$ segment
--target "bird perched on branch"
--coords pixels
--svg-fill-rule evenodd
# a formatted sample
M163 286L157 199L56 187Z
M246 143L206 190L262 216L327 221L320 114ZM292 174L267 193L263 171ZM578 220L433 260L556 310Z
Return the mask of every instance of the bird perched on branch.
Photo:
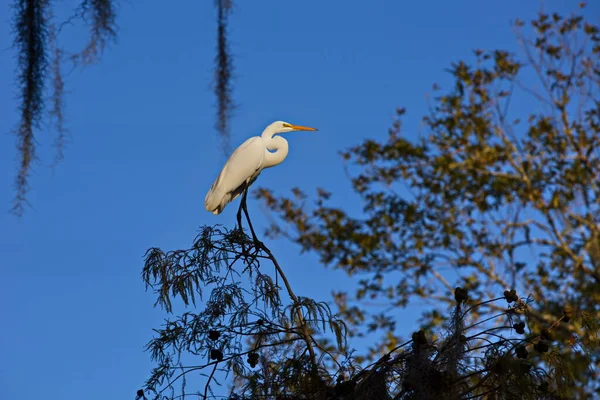
M287 155L289 149L288 142L282 137L273 135L295 131L316 131L317 128L295 125L282 121L276 121L266 127L261 136L251 137L238 147L229 158L206 195L205 200L205 206L206 210L216 215L220 214L228 203L234 200L247 189L256 180L263 169L275 166L283 162Z

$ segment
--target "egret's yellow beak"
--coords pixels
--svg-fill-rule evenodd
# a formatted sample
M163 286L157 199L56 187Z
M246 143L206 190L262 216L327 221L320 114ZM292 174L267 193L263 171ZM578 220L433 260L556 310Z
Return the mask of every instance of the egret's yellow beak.
M293 130L310 131L317 131L318 129L310 127L295 125L291 125L291 127Z

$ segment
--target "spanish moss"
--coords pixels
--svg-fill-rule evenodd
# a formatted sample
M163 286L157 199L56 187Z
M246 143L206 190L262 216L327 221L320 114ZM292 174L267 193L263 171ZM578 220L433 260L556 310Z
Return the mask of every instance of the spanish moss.
M113 0L85 0L81 5L84 17L88 14L91 14L91 36L88 44L79 55L85 65L90 64L98 60L108 41L116 39L116 15Z
M15 5L15 14L14 29L16 33L14 42L17 52L18 77L17 81L20 87L20 120L17 132L17 146L20 158L18 172L15 185L17 190L12 211L19 216L23 214L28 188L28 181L32 161L35 156L35 146L34 129L38 128L42 117L44 107L43 96L45 78L47 65L46 42L48 34L47 27L48 20L46 14L49 0L16 0Z
M222 139L222 150L228 155L231 151L229 122L233 108L233 104L231 96L232 92L231 82L233 66L227 38L227 31L228 17L232 8L232 0L217 0L218 16L218 37L216 65L216 84L215 93L217 97L218 106L216 127Z
M51 97L52 107L50 110L50 115L53 119L55 129L57 133L55 144L57 151L55 162L54 161L53 166L64 159L64 149L66 144L67 134L67 130L65 126L64 107L64 82L61 67L61 63L64 51L59 46L58 48L56 26L52 23L50 27L49 40L51 45L52 59L50 67L50 71L52 75L52 92Z

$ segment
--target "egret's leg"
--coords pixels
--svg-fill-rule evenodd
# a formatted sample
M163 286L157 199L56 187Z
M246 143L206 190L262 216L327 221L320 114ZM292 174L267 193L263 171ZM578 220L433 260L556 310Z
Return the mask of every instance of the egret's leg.
M247 188L243 194L240 206L244 213L252 234L255 244L257 252L263 249L267 249L264 244L260 241L256 235L251 222L248 212L246 198L247 200ZM275 268L275 278L276 286L278 286L278 272Z
M246 254L246 250L244 242L244 233L242 225L242 218L243 202L241 202L237 213L237 220L238 226L240 233L242 252L244 254Z
M237 212L237 221L239 230L242 231L242 216L243 202L241 202Z
M241 202L242 208L246 217L246 219L250 228L253 239L255 243L260 248L263 244L258 239L253 228L253 226L250 219L247 207L247 197L248 189L246 189L243 194Z

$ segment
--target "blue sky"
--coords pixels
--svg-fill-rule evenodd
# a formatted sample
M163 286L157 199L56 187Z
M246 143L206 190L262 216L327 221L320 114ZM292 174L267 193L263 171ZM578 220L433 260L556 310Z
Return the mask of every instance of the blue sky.
M165 316L162 310L153 308L153 294L145 292L140 276L144 252L153 245L167 250L189 246L200 225L220 223L233 226L237 202L218 217L204 211L203 198L225 160L214 127L214 97L211 89L216 31L214 1L122 2L118 9L119 39L106 52L101 63L68 74L66 118L72 137L63 162L54 169L49 168L54 156L52 128L46 129L37 136L39 161L34 165L29 200L32 205L21 220L8 213L14 193L12 189L17 159L11 131L17 123L14 53L11 48L10 1L0 0L0 172L0 298L3 320L0 332L0 397L10 399L132 399L153 366L143 348ZM459 58L471 59L473 48L517 48L509 22L517 17L532 19L541 4L534 1L352 1L343 3L318 1L288 2L270 0L253 3L238 1L231 22L232 49L235 55L235 100L238 106L232 122L234 147L278 119L319 128L319 132L287 134L291 150L284 163L261 174L260 185L286 194L293 185L310 192L321 186L334 192L333 203L358 210L338 152L368 137L385 138L396 107L406 107L405 135L413 137L423 131L419 121L426 112L426 95L435 81L443 86L450 81L444 69ZM283 265L298 294L329 301L331 292L347 282L340 273L322 268L312 255L300 255L297 247L281 240L267 243ZM61 39L73 50L82 45L88 33L80 27L66 28ZM268 221L259 205L251 201L250 211L260 231ZM545 9L567 13L577 2L545 1ZM414 312L400 310L399 317L408 322L400 328L408 332L416 327ZM77 3L73 1L57 2L57 14L66 18ZM587 7L587 15L600 15L597 3Z

